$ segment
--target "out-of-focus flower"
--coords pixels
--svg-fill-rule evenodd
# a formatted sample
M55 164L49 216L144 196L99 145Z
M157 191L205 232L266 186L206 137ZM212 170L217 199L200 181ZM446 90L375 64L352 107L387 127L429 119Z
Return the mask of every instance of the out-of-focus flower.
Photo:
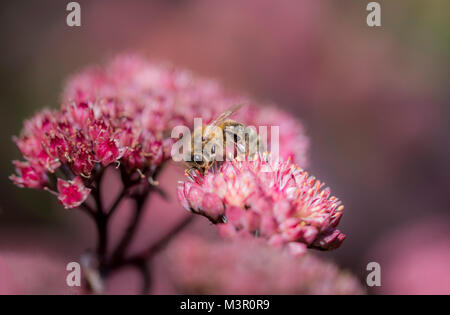
M246 98L233 101L236 103L242 102L246 105L235 114L235 120L243 122L246 125L256 127L258 132L260 127L267 127L267 151L272 151L272 141L278 141L278 153L281 158L285 160L290 159L303 167L308 166L308 158L309 140L305 133L303 125L291 115L272 104L258 104ZM279 134L275 133L273 127L277 127ZM230 100L227 104L234 104ZM259 134L262 140L262 134ZM214 115L219 115L219 112ZM274 133L272 138L272 131Z
M13 163L16 169L17 175L11 175L10 178L16 185L20 187L33 188L39 189L45 187L48 181L46 174L38 167L33 167L29 162L13 161Z
M225 99L224 92L216 82L196 77L188 71L167 65L152 63L137 55L122 55L115 58L103 68L89 68L72 77L66 86L62 98L64 102L95 102L102 99L119 99L124 105L124 113L128 116L137 115L137 119L140 123L143 130L147 130L157 133L164 133L171 130L174 126L182 124L191 126L194 118L208 116L211 111L218 103L222 103Z
M11 275L11 272L8 265L4 260L4 259L0 257L0 280L1 278L0 285L0 295L2 295L13 294L16 290L14 282Z
M72 180L66 181L59 178L57 183L58 195L58 199L60 202L66 209L78 207L80 205L86 200L90 193L90 189L85 187L81 178L77 176Z
M363 294L364 292L358 280L351 275L338 269L335 265L321 260L308 254L294 259L286 252L254 240L246 240L240 242L206 241L197 237L186 236L180 239L170 247L167 254L170 279L181 294Z
M450 233L448 229L450 221L449 217L433 217L414 222L410 222L407 226L401 227L383 236L374 247L369 250L368 260L378 262L381 267L381 286L374 288L376 293L387 294L450 294L450 276L447 269L450 264Z
M69 287L66 282L67 273L66 269L66 265L69 261L65 262L59 257L55 257L55 255L49 254L12 251L0 251L0 294L80 294L82 290L78 287Z
M261 108L253 119L256 125L263 126L279 126L279 154L281 158L285 160L290 159L302 167L308 166L308 158L307 154L309 147L309 139L305 134L303 125L291 115L272 106L270 106ZM268 137L268 144L272 139Z
M253 161L248 160L227 162L221 165L218 171L214 173L210 172L206 175L194 174L191 181L181 182L178 189L179 200L186 209L193 212L204 216L217 225L221 234L226 237L248 237L253 236L267 239L269 243L276 246L287 244L289 249L295 254L301 254L309 247L324 250L334 249L340 246L346 236L336 229L341 218L343 207L338 199L330 194L329 188L324 188L324 184L294 164L262 155Z

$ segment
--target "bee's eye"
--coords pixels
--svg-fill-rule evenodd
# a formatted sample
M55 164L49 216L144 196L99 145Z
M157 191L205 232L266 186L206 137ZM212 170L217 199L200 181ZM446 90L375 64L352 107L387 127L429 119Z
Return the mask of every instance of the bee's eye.
M197 161L202 161L202 156L199 154L195 154L194 157L194 161L199 162Z

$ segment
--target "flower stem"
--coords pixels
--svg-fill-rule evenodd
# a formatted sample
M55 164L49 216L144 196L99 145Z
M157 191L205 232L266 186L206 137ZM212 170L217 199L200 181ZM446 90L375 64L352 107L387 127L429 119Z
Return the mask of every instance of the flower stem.
M147 190L141 194L137 194L132 196L135 202L135 208L134 215L123 237L116 248L112 255L112 261L118 261L122 260L123 256L124 256L128 246L132 241L136 233L140 219L144 208L145 202L151 190Z
M106 272L106 267L107 263L106 259L108 243L108 232L107 227L108 223L108 219L104 211L102 199L101 194L101 183L103 175L103 170L96 179L96 185L92 192L95 202L96 206L95 219L97 227L98 237L98 243L97 250L100 267L100 272Z
M165 196L164 192L160 187L151 185L147 187L134 187L141 184L136 180L131 180L129 175L121 168L121 175L123 184L123 188L108 210L104 208L101 192L101 182L104 169L100 169L98 174L96 174L92 191L92 196L95 203L95 207L85 202L79 207L94 219L97 228L98 240L96 255L98 260L98 266L101 277L105 278L114 272L125 266L130 265L134 266L138 269L142 276L143 283L142 288L143 293L148 293L151 287L151 271L149 268L152 258L158 253L182 230L193 220L194 216L190 215L182 220L161 237L161 238L149 247L136 255L127 258L126 253L135 236L149 196L153 193L159 193ZM123 199L126 195L134 200L134 213L124 234L117 246L112 252L111 256L108 257L108 227L109 221ZM153 174L152 178L155 179L161 169L157 168ZM132 193L133 188L138 188Z
M127 187L124 187L121 192L112 205L106 215L108 219L112 216L120 203L127 193Z
M148 261L150 260L163 249L167 246L170 241L176 236L186 227L192 222L195 217L194 215L190 215L184 218L168 231L158 240L149 247L145 249L137 254L127 259L123 262L124 265L131 264L136 264L143 260Z

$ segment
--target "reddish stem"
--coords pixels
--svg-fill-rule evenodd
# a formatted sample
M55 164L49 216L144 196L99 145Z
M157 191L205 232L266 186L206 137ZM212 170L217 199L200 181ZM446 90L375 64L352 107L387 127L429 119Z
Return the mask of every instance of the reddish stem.
M143 251L136 255L126 258L126 252L135 236L147 199L151 193L156 192L160 193L163 191L158 187L150 186L144 190L129 196L135 200L135 209L134 214L124 235L110 257L108 257L108 224L123 198L129 195L130 189L136 185L139 184L140 180L132 180L130 174L127 174L123 168L121 168L121 176L123 184L123 188L107 212L105 211L102 200L101 191L101 182L104 169L100 169L93 182L92 195L95 202L95 209L85 202L80 208L95 220L98 236L97 252L98 266L100 274L103 278L127 265L134 265L141 272L143 279L143 293L148 293L151 286L151 273L149 269L149 265L153 257L158 253L183 229L192 221L193 217L192 215L186 218L163 235L159 240ZM154 180L160 171L160 167L151 175Z

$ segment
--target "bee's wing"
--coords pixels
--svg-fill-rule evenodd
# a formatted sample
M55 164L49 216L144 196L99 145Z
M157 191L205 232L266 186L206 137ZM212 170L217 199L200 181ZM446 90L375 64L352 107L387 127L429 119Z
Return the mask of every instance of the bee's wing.
M208 138L214 130L215 128L213 127L217 127L221 124L229 117L242 107L246 103L242 103L233 106L228 109L218 116L218 117L205 127L203 134L203 138Z

